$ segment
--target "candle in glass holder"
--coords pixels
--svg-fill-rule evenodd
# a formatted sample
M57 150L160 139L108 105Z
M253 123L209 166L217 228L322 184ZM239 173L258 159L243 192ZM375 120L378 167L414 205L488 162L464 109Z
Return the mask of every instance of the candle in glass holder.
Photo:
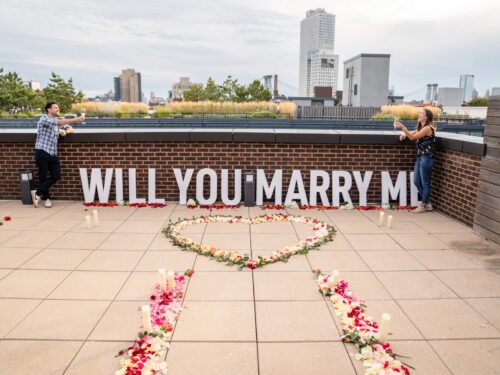
M145 331L151 332L152 331L151 316L150 306L148 305L144 305L141 307L143 326Z
M379 324L378 338L379 342L384 343L386 344L389 333L389 326L391 318L390 314L386 313L383 313L381 319L380 326Z
M98 226L99 225L99 221L98 210L93 210L93 219L94 225Z
M90 215L86 215L85 218L86 227L89 229L91 228L91 220Z
M168 289L173 290L171 289L175 289L176 285L175 278L175 274L173 271L169 271L167 275L167 281Z
M388 218L387 224L387 228L390 229L392 228L393 216L394 215L389 215Z
M379 218L379 226L383 226L385 213L382 211L381 213L380 211Z
M162 291L166 291L167 289L167 273L165 269L160 269L159 271L160 287Z

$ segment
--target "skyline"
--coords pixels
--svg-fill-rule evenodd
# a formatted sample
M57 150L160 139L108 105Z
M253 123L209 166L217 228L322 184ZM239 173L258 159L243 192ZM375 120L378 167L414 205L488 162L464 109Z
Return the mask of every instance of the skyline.
M3 47L0 64L6 71L17 71L24 80L38 80L45 86L52 70L66 78L73 77L75 86L91 96L106 92L113 87L113 79L122 69L133 68L142 73L144 95L154 92L159 96L165 96L180 76L189 76L193 82L205 82L209 76L220 82L229 74L245 83L268 74L279 74L280 94L298 95L300 23L307 10L320 7L336 16L335 50L340 56L340 73L344 61L360 53L391 53L390 85L395 85L396 95L404 95L407 100L424 98L427 83L437 83L442 87L458 87L460 74L474 74L476 88L481 96L491 87L500 86L500 72L496 67L500 57L500 50L494 36L500 33L495 17L500 9L500 4L484 0L471 4L462 0L436 3L425 1L418 4L399 4L396 10L391 1L380 1L375 8L366 0L352 4L290 1L285 8L276 8L276 4L258 0L250 4L236 4L223 0L208 4L189 0L180 4L153 0L141 8L135 0L102 2L92 0L84 4L58 0L47 3L37 0L20 0L0 15L0 38Z

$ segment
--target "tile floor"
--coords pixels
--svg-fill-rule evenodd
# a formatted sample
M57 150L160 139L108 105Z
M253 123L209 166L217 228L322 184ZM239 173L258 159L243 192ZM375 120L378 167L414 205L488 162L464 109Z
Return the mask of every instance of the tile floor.
M159 268L181 271L193 267L197 272L189 282L184 302L185 308L175 329L167 358L170 375L208 375L235 374L246 375L363 374L363 367L350 356L354 349L340 341L339 326L330 306L317 291L310 271L318 267L326 271L338 269L357 295L366 300L369 312L377 319L385 311L392 315L392 342L396 351L412 358L407 361L416 368L414 374L449 374L498 373L497 360L500 354L500 248L477 235L471 229L436 212L418 215L394 211L394 229L378 228L377 212L288 210L292 213L316 217L334 225L338 231L335 240L306 256L296 256L287 263L274 264L255 271L241 271L176 248L160 232L167 220L209 213L205 210L190 210L172 203L162 209L120 207L99 209L101 224L88 230L84 223L85 208L78 202L55 202L52 209L36 209L11 201L0 201L0 217L8 215L13 219L0 227L0 374L112 374L118 367L119 360L113 356L133 341L141 322L138 307L147 301ZM190 227L185 231L193 240L250 253L255 257L294 243L310 232L306 226L287 223L273 223L254 226L213 224ZM221 214L259 215L263 212L258 208L216 211Z

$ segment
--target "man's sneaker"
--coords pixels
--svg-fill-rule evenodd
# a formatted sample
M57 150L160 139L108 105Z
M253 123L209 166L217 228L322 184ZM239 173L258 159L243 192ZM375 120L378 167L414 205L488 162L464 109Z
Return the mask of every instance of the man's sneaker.
M50 199L46 199L44 205L47 209L48 208L52 207L52 203L51 203Z
M32 190L31 193L33 206L34 204L35 208L37 208L40 201L41 201L41 197L37 196L36 194L36 190Z
M417 213L421 213L426 212L426 206L419 205L417 208L410 212Z
M433 211L433 207L432 204L429 203L425 205L426 212L427 211Z

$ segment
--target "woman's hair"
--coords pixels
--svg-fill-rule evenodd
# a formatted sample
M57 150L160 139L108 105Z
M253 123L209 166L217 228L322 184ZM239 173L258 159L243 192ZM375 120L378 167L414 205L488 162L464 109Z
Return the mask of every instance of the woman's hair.
M430 126L434 132L436 131L436 127L433 120L433 112L430 110L426 108L423 108L424 112L425 110L426 118L427 118L424 124L417 120L417 131L419 131L425 126Z

